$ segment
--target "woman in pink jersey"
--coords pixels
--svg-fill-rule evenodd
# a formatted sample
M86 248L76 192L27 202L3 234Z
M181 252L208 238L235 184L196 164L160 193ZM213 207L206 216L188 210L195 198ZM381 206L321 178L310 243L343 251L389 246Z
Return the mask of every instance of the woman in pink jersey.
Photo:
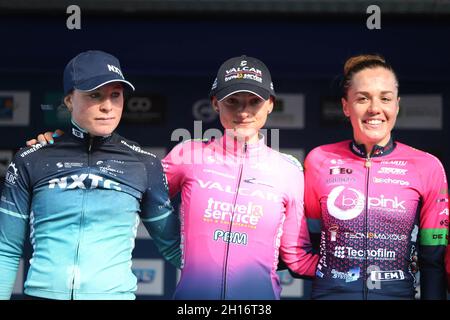
M311 254L311 247L303 207L303 173L301 165L293 158L269 148L260 132L273 108L275 94L269 70L260 60L245 55L226 60L219 69L211 90L211 102L225 130L223 136L207 141L186 141L176 146L162 162L168 179L171 197L181 191L182 200L180 212L184 264L175 295L176 299L279 299L281 286L276 272L279 254L291 271L313 277L318 259L316 255Z
M439 160L430 154L413 148L394 140L391 133L399 111L398 80L391 66L380 55L361 55L349 58L344 67L342 106L345 116L349 119L353 129L353 139L318 147L310 152L305 161L305 212L308 217L322 220L320 248L320 258L313 286L313 299L415 299L415 271L413 267L413 257L418 250L419 255L421 299L446 299L446 284L444 262L448 231L448 205L447 182L444 170Z
M303 276L313 277L319 256L311 254L311 246L304 211L304 180L302 167L298 161L267 146L260 132L273 108L275 94L269 70L261 60L246 56L239 56L225 61L219 69L210 94L212 107L219 115L224 131L220 137L206 141L185 141L177 145L162 161L167 178L171 198L181 192L182 200L180 210L183 265L175 294L175 299L279 299L281 289L280 280L276 272L279 256L290 270ZM39 140L44 140L44 136L39 136Z

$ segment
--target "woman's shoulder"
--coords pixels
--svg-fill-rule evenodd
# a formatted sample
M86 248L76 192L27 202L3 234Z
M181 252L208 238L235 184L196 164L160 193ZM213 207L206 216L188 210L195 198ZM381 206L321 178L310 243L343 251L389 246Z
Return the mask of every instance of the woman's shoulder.
M277 151L277 153L279 157L281 160L282 161L290 166L295 170L298 170L303 171L303 167L300 161L294 156L290 154ZM283 166L278 167L281 168L283 168Z
M125 138L124 137L117 134L116 133L115 140L115 145L119 145L126 150L134 154L139 157L143 157L145 158L149 157L153 159L158 159L158 157L154 154L146 150L138 143L132 140Z
M427 169L425 168L435 165L443 166L441 162L434 154L428 152L400 142L396 141L396 149L397 147L396 157L400 157L406 161L419 165L423 169Z
M342 155L343 152L348 152L349 150L350 140L344 140L346 141L342 141L334 143L321 145L314 148L309 152L306 158L307 160L325 158L334 157Z

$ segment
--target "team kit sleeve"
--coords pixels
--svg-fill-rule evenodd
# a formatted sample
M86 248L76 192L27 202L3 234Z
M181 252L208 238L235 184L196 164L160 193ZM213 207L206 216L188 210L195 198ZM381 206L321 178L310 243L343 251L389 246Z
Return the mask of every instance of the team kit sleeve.
M446 250L446 254L445 261L447 277L447 290L450 294L450 244L448 244Z
M305 204L305 214L308 219L319 220L321 219L321 212L320 201L316 187L318 183L317 178L320 176L317 171L315 166L319 163L319 159L317 159L316 153L313 149L307 156L305 160L305 198L304 196Z
M420 222L419 255L421 299L446 299L445 253L448 242L448 227L445 223L446 218L448 223L448 187L445 172L438 158L434 158L421 167L424 172L423 177L423 183L424 191L422 195L422 205L420 215Z
M178 194L181 190L183 182L184 182L185 172L191 160L190 155L189 143L180 143L173 148L166 156L162 161L164 172L167 178L170 198L172 198Z
M9 299L12 293L13 288L21 256L23 251L24 241L26 237L27 227L29 220L30 200L31 198L29 189L29 179L25 168L16 156L9 165L6 174L0 204L0 300Z
M312 246L309 235L308 227L304 211L304 203L303 199L304 193L304 179L303 172L299 170L297 174L290 177L292 185L290 185L291 192L286 207L286 217L283 226L283 231L280 244L280 254L282 259L289 269L299 275L305 277L314 277L319 256L312 253Z
M141 219L144 225L153 239L155 244L163 257L177 268L181 268L181 249L180 245L181 241L180 226L179 218L170 202L167 182L161 163L159 159L155 159L152 166L148 167L148 187L143 198L141 212Z

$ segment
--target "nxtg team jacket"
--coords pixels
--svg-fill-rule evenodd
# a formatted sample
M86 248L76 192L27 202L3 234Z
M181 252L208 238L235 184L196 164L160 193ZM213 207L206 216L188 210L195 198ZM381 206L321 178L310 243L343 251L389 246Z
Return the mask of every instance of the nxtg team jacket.
M436 157L403 144L391 140L385 148L376 146L370 158L365 152L365 148L350 141L321 146L310 152L305 161L305 204L307 217L321 219L322 225L320 248L320 258L313 287L313 299L413 299L415 294L415 275L411 267L412 257L417 250L419 255L421 299L446 299L445 289L446 285L444 259L448 233L448 198L447 183L443 167Z
M209 141L187 141L176 146L162 161L167 176L171 197L181 191L182 202L180 211L184 267L175 294L175 299L279 299L281 290L279 277L276 272L279 254L290 269L300 274L313 276L319 256L310 254L311 247L303 207L304 179L301 165L293 158L273 150L265 145L264 140L260 139L258 143L236 145L223 138Z
M138 283L131 269L131 257L140 217L165 258L176 264L181 257L178 216L174 215L168 196L168 189L160 161L134 143L114 133L110 136L92 138L77 127L72 127L71 134L65 134L52 145L36 146L20 150L9 165L0 204L0 298L5 299L10 297L22 250L28 223L33 252L25 285L25 293L34 296L55 299L132 299Z

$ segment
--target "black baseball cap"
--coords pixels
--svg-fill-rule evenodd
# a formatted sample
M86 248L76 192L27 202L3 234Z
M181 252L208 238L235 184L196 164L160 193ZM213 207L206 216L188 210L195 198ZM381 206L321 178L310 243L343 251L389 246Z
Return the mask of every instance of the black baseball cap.
M71 90L76 89L83 91L90 91L98 88L108 83L115 82L122 82L126 84L134 91L134 86L124 78L119 61L116 57L106 52L95 50L89 50L81 53L69 61L65 68L63 80L64 84L64 95L66 96Z
M276 97L270 73L265 64L261 61L255 58L243 55L242 56L229 59L222 64L219 69L210 92L210 97L214 96L220 101L233 94L239 92L249 92L254 94L267 101L271 96Z

